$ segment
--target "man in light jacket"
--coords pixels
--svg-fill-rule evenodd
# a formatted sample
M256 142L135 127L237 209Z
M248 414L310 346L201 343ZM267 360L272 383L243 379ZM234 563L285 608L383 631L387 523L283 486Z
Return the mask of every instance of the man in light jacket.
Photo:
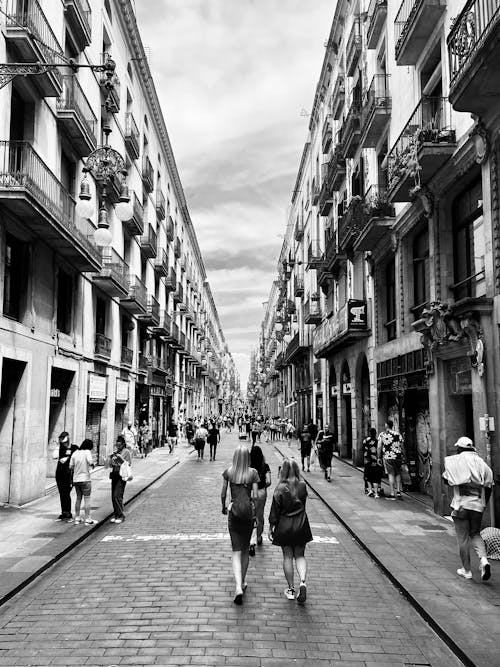
M466 579L472 579L472 573L470 567L470 545L474 548L480 561L480 576L483 581L490 579L491 571L487 556L485 544L480 534L482 516L489 499L493 482L493 474L490 468L476 452L473 442L470 438L463 436L456 441L457 454L445 458L445 470L443 474L444 481L453 489L453 498L451 502L452 513L462 566L457 570L457 574Z

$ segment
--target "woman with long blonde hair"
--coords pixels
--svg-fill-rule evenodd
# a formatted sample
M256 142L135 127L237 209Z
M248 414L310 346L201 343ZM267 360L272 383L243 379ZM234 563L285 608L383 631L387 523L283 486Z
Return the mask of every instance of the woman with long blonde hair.
M228 514L228 525L232 548L232 564L236 590L234 600L235 604L241 605L243 601L243 594L247 588L246 577L249 559L249 546L255 519L253 500L257 498L259 477L257 471L249 466L249 451L245 445L239 445L234 451L232 465L223 472L223 484L221 493L222 509L222 514ZM230 486L231 496L231 502L227 508L226 503L228 485Z
M304 604L307 592L306 586L307 564L305 557L305 545L313 539L305 508L307 496L307 488L305 482L301 480L297 461L285 458L280 469L280 478L273 495L273 499L269 517L270 531L270 538L275 545L281 546L283 554L283 568L288 587L285 591L285 595L289 600L297 599L298 604ZM294 559L296 568L300 578L299 592L295 597L294 574Z

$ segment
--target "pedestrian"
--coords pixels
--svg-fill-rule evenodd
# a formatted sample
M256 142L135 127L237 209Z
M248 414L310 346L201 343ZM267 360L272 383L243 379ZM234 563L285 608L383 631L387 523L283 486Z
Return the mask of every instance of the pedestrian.
M472 440L462 435L455 444L457 451L455 455L445 457L444 464L445 469L443 475L444 481L453 489L453 498L451 502L452 514L462 567L457 570L457 574L466 579L472 579L470 552L471 545L480 559L479 570L480 576L483 581L490 579L491 575L491 569L488 561L485 543L480 533L483 513L491 494L491 489L493 482L493 474L491 469L477 453Z
M258 419L254 419L252 423L251 428L252 445L255 445L260 432L259 428L259 424L257 420Z
M188 446L191 446L195 431L193 423L192 418L188 418L188 419L185 426L185 431L186 437L188 444Z
M114 513L111 522L115 523L119 523L123 522L125 518L124 511L124 504L123 500L125 488L128 480L123 478L121 474L122 463L127 462L131 467L131 454L127 447L123 436L118 436L117 439L115 451L108 457L107 466L111 468L110 476L111 482L111 494Z
M215 461L216 455L217 446L220 441L220 430L216 424L212 420L209 424L207 440L209 445L210 451L210 461Z
M230 535L232 550L232 565L235 582L235 591L234 604L241 605L243 601L243 595L247 587L246 580L249 558L249 548L255 517L253 502L257 497L259 477L258 472L249 465L250 456L248 448L244 445L239 445L234 451L232 465L223 472L223 482L221 496L223 514L228 514L228 527ZM231 496L231 502L227 508L226 501L228 485L230 486Z
M378 436L377 453L379 465L383 464L388 475L389 480L390 492L388 499L393 500L403 500L401 478L401 470L402 466L405 462L405 457L402 440L400 433L393 428L393 421L388 419L385 424L385 430Z
M129 421L126 427L122 430L121 435L124 437L127 448L131 451L132 456L142 456L142 455L139 449L137 440L138 438L137 430L136 430L131 421Z
M259 445L254 445L250 451L250 466L258 471L259 477L257 497L254 501L255 511L255 526L252 535L249 552L249 556L255 556L255 545L262 545L263 540L262 536L264 527L264 513L267 496L267 489L271 484L271 473L270 468L266 461L261 448Z
M299 604L305 604L307 590L306 585L307 565L305 554L305 545L313 539L306 511L307 488L305 482L301 480L297 461L285 458L282 462L279 481L274 492L269 518L270 530L270 538L274 544L282 547L283 557L283 568L288 587L285 591L285 596L290 600L295 599L294 570L294 562L300 578L299 591L296 598Z
M57 517L56 521L72 521L71 502L72 476L69 466L72 453L78 449L75 445L71 445L68 432L64 431L59 435L58 442L58 447L54 450L53 455L57 460L55 476L57 486L60 498L61 514Z
M288 441L289 446L291 446L292 439L295 431L293 424L291 419L288 419L288 421L285 426L285 434L286 438Z
M329 482L331 481L333 450L334 443L333 440L333 436L328 425L327 425L324 430L320 430L317 436L316 445L320 466L324 472L325 479Z
M148 422L147 420L143 420L142 426L140 428L142 447L144 458L146 458L148 454L151 450L151 433Z
M383 469L379 462L377 454L377 434L375 428L370 428L369 435L363 440L362 445L364 461L364 477L367 488L367 494L369 497L380 498L379 491L381 483Z
M168 439L169 453L173 453L174 448L177 444L178 432L178 427L176 423L172 420L168 426Z
M310 472L310 459L311 455L312 439L311 434L309 430L309 426L305 425L301 431L299 435L300 447L301 451L302 467L302 471L305 471L305 465L307 462L307 471Z
M69 466L73 476L73 484L76 494L74 523L78 524L83 521L88 525L96 524L98 522L90 517L91 508L91 483L90 470L95 467L91 452L93 448L93 442L89 439L84 439L79 449L75 450L70 459ZM80 512L82 497L84 506L84 519L80 517Z
M199 461L203 460L204 456L204 450L206 443L208 435L208 431L202 423L196 430L194 436L194 445L199 457L196 459Z

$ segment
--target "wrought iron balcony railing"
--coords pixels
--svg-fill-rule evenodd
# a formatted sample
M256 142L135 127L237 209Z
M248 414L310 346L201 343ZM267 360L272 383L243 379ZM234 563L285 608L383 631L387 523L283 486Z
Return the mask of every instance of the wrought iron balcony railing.
M72 123L68 128L68 133L72 140L73 145L77 144L76 148L80 151L80 156L84 157L90 154L95 148L97 144L96 127L97 129L97 119L87 98L85 95L76 75L72 74L62 76L63 93L57 100L57 106L58 116L64 120L68 113L75 116L77 121L77 127ZM71 122L70 117L67 122Z
M140 133L133 115L130 111L125 114L125 135L124 137L126 146L134 159L138 158L140 154Z
M153 192L154 186L154 170L151 162L148 156L144 154L143 158L142 177L144 186L149 193Z
M132 366L133 360L133 350L127 347L123 346L122 345L121 352L121 364L129 366Z
M373 49L377 46L387 14L387 0L371 0L368 11L367 47L369 49Z
M111 356L112 340L104 335L100 333L96 333L95 338L95 354L104 358L109 359Z
M363 147L372 147L376 146L390 118L392 102L389 90L389 81L390 75L381 74L373 77L364 99L361 114L361 129L362 133L361 140Z
M78 43L78 47L82 50L91 43L92 29L91 8L88 0L64 0L65 13L73 35Z
M403 0L395 19L395 56L398 65L415 65L422 52L423 48L433 31L440 17L446 9L447 0Z
M360 22L360 17L355 15L349 38L346 47L346 72L349 77L353 75L361 53L362 45L362 40Z

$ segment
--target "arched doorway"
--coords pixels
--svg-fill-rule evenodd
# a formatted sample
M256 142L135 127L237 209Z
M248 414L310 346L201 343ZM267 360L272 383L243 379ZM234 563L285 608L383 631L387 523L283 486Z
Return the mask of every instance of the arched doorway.
M329 423L330 429L334 436L334 447L337 452L339 447L338 414L338 398L337 375L333 361L329 361Z
M342 368L341 375L341 427L340 450L340 455L345 458L352 458L352 400L351 395L352 393L351 378L349 367L347 361L344 361Z

